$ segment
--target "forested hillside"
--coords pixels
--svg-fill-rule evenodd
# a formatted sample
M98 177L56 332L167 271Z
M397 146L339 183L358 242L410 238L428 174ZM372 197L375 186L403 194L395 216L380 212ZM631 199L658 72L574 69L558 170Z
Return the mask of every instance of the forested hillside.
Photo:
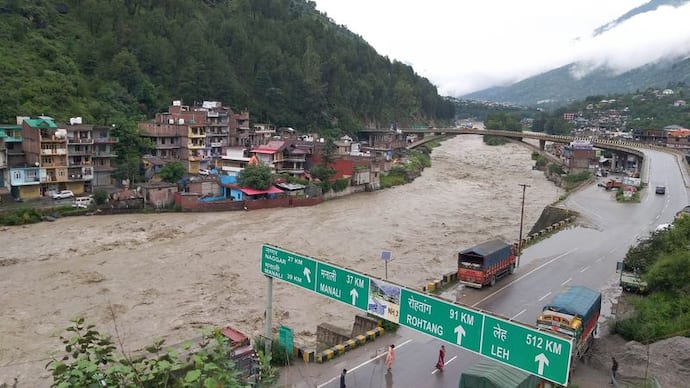
M203 100L218 100L236 110L249 109L252 120L290 126L303 130L319 130L334 128L347 131L367 125L387 126L389 122L424 123L453 118L453 104L438 95L436 87L408 66L380 56L364 40L332 22L314 9L314 3L301 0L25 0L0 0L0 122L13 122L16 115L49 115L61 120L76 116L83 116L86 123L105 124L124 119L143 119L167 108L172 99L182 99L188 104Z

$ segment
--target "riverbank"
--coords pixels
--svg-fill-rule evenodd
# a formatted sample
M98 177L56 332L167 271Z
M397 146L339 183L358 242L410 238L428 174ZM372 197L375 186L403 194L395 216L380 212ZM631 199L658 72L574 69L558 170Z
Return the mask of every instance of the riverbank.
M545 179L542 172L531 169L530 151L520 145L486 146L478 135L450 138L432 152L432 165L411 183L380 191L359 193L310 207L269 209L244 212L141 214L62 218L55 222L9 227L0 234L4 275L0 281L0 303L4 308L0 329L0 383L19 377L20 386L49 387L50 375L44 368L50 353L62 347L59 338L71 318L82 315L102 332L114 333L115 321L126 352L143 348L158 336L173 344L196 336L201 327L231 325L253 337L262 334L265 290L265 281L258 267L262 243L269 243L375 276L383 276L384 268L379 258L381 250L392 250L393 258L388 265L388 278L416 289L456 267L456 251L495 237L513 241L518 238L522 193L519 184L529 184L526 195L524 225L534 225L544 207L558 199L563 192ZM292 327L297 341L308 346L312 343L318 322L330 322L347 328L357 311L281 282L273 282L273 324Z

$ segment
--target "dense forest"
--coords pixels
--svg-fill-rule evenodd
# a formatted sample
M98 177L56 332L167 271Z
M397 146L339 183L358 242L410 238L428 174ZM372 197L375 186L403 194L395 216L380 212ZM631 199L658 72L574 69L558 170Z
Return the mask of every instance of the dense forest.
M266 122L308 130L336 129L347 132L366 126L387 126L395 120L401 125L453 120L453 103L438 95L436 87L405 64L381 56L361 38L317 11L314 3L303 0L32 0L1 0L0 5L0 84L0 122L13 122L16 115L49 115L59 120L81 115L86 122L97 124L148 118L167 107L173 99L183 99L188 105L205 100L218 100L236 110L249 109L253 122Z

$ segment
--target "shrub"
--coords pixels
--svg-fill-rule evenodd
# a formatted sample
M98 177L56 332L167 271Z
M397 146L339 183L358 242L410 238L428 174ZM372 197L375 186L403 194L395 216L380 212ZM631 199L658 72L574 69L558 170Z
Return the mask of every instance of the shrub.
M504 137L500 137L494 136L484 135L483 138L484 143L490 146L505 145L508 141L508 139Z
M100 189L96 189L98 190L95 190L93 195L94 201L96 205L101 205L105 204L108 198L108 194L106 190Z
M271 366L288 366L295 356L291 353L288 353L286 347L281 344L278 338L273 338L271 342ZM253 342L255 350L259 351L263 351L265 348L265 337L261 336L255 337Z
M350 180L347 178L343 178L341 179L337 179L333 185L332 186L333 191L336 192L340 192L344 190L349 186Z

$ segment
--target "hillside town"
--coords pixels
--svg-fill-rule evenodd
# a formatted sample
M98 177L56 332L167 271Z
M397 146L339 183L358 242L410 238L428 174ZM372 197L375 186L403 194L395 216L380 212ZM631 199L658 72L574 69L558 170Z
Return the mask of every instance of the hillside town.
M98 189L109 190L112 199L134 199L154 207L172 206L178 185L158 181L157 175L166 164L175 161L182 163L187 177L179 189L184 192L184 204L204 204L233 201L284 196L317 196L304 185L283 181L266 190L237 187L237 175L249 164L263 164L269 166L272 173L310 181L309 168L321 162L326 144L323 138L298 133L295 129L259 123L250 125L248 111L238 113L216 101L207 101L195 106L188 106L176 99L165 113L160 113L152 120L138 124L142 138L149 139L154 148L141 158L146 182L135 186L126 181L117 181L113 174L116 170L115 146L118 142L111 127L83 123L80 117L71 118L69 123L59 123L47 116L35 117L18 116L16 124L0 124L0 195L7 200L27 200L53 196L64 191L79 195L91 193ZM399 131L381 138L376 147L370 147L345 135L333 143L330 167L335 170L334 180L347 178L355 190L374 190L379 188L379 173L390 169L393 158L393 150L405 144Z

